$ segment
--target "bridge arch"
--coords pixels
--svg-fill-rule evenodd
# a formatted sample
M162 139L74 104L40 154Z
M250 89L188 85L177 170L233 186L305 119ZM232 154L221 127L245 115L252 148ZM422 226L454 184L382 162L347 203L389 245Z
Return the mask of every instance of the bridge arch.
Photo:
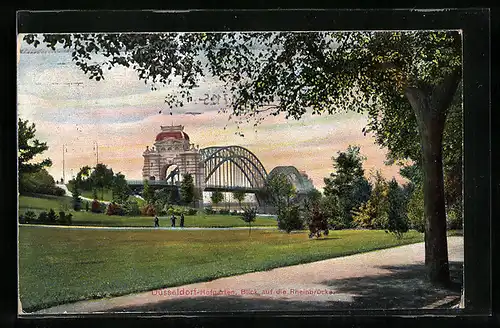
M256 189L264 187L267 177L267 173L263 165L257 157L249 150L241 146L226 146L224 147L208 147L200 150L205 172L205 182L207 185L214 184L218 185L229 184L228 181L234 182L238 176L244 177L248 183L250 188ZM231 187L239 187L235 185ZM220 173L217 176L216 172Z

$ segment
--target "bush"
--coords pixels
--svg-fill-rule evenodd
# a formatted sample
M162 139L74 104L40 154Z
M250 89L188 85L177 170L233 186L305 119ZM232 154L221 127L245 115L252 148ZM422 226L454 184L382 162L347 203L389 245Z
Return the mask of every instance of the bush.
M90 208L89 203L87 200L85 203L85 209L88 213L89 209L89 206Z
M224 215L229 215L230 213L230 211L225 209L220 209L218 212L219 214Z
M63 224L67 223L66 222L66 216L64 211L60 211L59 214L58 223Z
M204 208L205 214L210 215L214 214L217 212L211 208L213 207L208 206L210 207L206 207L205 210Z
M59 212L59 217L58 222L61 224L71 225L72 223L72 215L71 213L65 214L64 210Z
M179 216L182 214L187 214L187 209L183 207L168 205L165 210L166 211L166 215L170 216L172 215Z
M141 214L141 211L137 202L135 201L127 201L124 205L124 211L126 215L133 216L137 216Z
M58 218L57 215L53 209L51 208L48 213L47 217L48 223L52 223L51 224L57 223L56 222Z
M23 218L24 222L20 222L21 223L36 223L37 217L35 212L30 210L29 210L25 212ZM19 220L21 221L21 219Z
M300 209L298 205L293 205L288 208L281 211L278 215L278 228L287 232L288 233L294 230L302 230L304 225L303 220L300 215Z
M101 213L105 213L107 209L107 204L103 202L99 202L100 210Z
M120 216L124 215L124 211L122 207L120 205L113 202L114 203L111 203L107 206L106 215L120 215Z
M141 209L141 214L144 216L153 216L157 215L154 205L150 204L145 204Z
M91 212L96 213L102 213L101 208L101 203L99 201L95 200L94 199L91 205Z
M47 223L48 221L48 213L45 211L43 211L39 213L37 220L38 223Z
M54 186L54 195L59 196L64 196L65 194L65 190L61 188L56 186L55 188Z
M308 226L310 233L309 238L316 236L318 239L321 235L322 230L325 235L329 235L328 221L323 213L321 213L319 206L315 206L307 212L308 217Z
M186 212L186 215L191 215L189 216L197 215L198 211L196 208L188 208Z

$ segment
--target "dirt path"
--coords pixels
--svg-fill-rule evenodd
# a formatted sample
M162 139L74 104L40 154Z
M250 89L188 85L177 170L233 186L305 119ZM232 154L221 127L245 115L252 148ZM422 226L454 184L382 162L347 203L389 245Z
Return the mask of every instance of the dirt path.
M463 237L449 237L448 242L450 266L455 288L445 290L432 287L426 280L424 264L424 244L420 243L344 257L224 278L205 282L106 299L86 301L62 305L40 311L37 313L65 313L157 311L167 312L174 311L227 311L250 310L303 310L359 308L421 308L440 301L445 298L455 298L460 295L461 275L463 260Z

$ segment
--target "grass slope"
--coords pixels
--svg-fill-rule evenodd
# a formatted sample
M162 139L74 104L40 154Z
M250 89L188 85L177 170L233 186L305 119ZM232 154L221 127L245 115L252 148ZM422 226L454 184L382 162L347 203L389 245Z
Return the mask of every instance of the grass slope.
M28 312L43 308L74 301L120 295L159 288L176 286L218 278L319 260L422 241L422 234L409 232L401 241L382 231L356 230L331 231L327 239L307 239L307 232L290 234L277 231L254 230L249 237L247 231L125 231L94 231L32 227L20 227L19 242L19 261L20 295L24 310Z

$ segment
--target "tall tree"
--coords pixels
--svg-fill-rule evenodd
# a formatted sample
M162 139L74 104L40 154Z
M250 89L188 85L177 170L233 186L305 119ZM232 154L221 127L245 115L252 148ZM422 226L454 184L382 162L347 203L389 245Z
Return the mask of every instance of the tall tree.
M145 179L143 183L143 187L142 196L146 202L147 204L151 204L154 200L154 191L150 185L147 179Z
M191 204L193 202L195 194L195 189L193 177L190 173L184 173L183 176L180 187L180 192L181 202L185 205Z
M313 114L332 113L343 109L376 112L393 111L396 116L400 113L394 108L404 100L409 103L416 118L422 155L426 226L426 263L431 281L449 283L442 155L442 139L446 114L461 77L461 34L456 31L420 31L382 32L356 31L352 32L332 32L226 33L104 34L51 34L43 36L43 43L53 49L60 47L69 48L75 64L92 78L102 80L105 69L117 65L131 67L137 71L139 78L151 83L152 90L162 85L176 84L180 90L179 94L170 94L165 100L171 106L181 106L184 102L193 100L190 90L197 86L202 77L209 74L218 77L231 95L229 107L236 118L254 117L260 122L262 114L277 115L284 112L287 118L299 119L310 109ZM24 41L36 45L40 43L38 35L26 35ZM94 54L101 54L105 59L95 63ZM200 55L206 56L203 62Z
M18 121L18 171L20 175L26 173L34 173L46 167L50 167L52 165L52 161L48 158L37 163L31 162L35 157L48 149L46 142L41 142L37 139L35 139L36 128L34 122L30 125L28 120L23 120L19 118Z
M269 178L266 183L267 193L269 195L271 202L276 209L278 214L278 218L282 215L288 211L296 195L296 190L285 174L279 173Z
M94 168L90 176L93 186L101 190L101 199L105 198L104 197L104 188L111 188L113 180L114 174L111 168L109 168L104 164L98 163Z
M353 218L352 211L357 209L369 199L371 190L370 184L364 176L364 170L361 163L366 159L360 153L360 147L349 145L346 151L339 151L338 156L332 158L333 162L334 172L330 174L330 177L324 179L325 185L324 192L325 196L335 195L338 198L343 209L343 223L347 228L352 224Z
M92 168L89 166L83 166L77 174L75 178L72 182L76 187L80 189L89 190L96 187L92 185L93 180L92 182L91 176Z
M387 197L388 201L387 214L387 221L384 228L388 231L394 234L400 239L409 229L409 224L407 214L407 206L403 190L398 184L394 177L388 184L388 193Z
M112 192L113 200L121 204L124 204L128 199L131 193L131 191L129 185L128 185L124 175L119 172L114 175L112 182L112 188L111 186Z

